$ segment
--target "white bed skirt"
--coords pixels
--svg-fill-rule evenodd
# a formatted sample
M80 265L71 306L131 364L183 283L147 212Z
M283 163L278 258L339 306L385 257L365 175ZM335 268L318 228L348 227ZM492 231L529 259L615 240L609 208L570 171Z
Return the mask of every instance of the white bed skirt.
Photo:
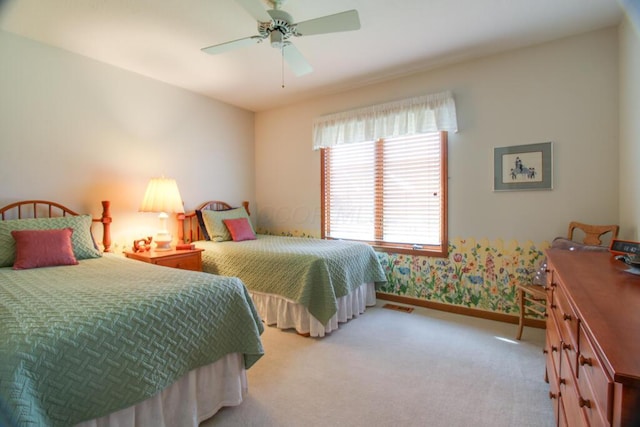
M346 296L337 299L338 312L324 325L309 313L305 307L295 302L277 295L249 291L255 306L263 321L268 325L274 325L280 329L295 328L297 332L304 335L308 334L312 337L322 337L326 334L338 329L338 324L343 323L363 313L367 306L374 306L376 302L375 283L365 283Z
M247 380L242 353L233 353L225 356L212 364L190 371L173 384L154 396L136 405L97 419L87 421L80 423L76 427L164 427L185 426L198 427L200 422L211 417L224 406L234 406L240 404L247 391Z

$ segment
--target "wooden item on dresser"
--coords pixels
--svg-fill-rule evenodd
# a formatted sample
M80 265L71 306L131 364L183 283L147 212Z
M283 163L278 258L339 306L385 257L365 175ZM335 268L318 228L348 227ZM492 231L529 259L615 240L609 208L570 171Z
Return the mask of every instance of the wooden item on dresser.
M516 339L521 339L525 322L529 315L538 316L538 318L547 318L546 307L547 303L546 298L546 287L534 284L516 283L518 293L517 297L519 306L519 324ZM617 238L619 227L618 225L592 225L573 221L569 223L568 236L568 240L574 240L574 231L579 230L584 236L582 241L583 245L598 246L602 245L602 236L611 233L610 238L612 240Z
M153 239L153 237L151 236L147 236L149 237L145 238L134 240L132 248L132 252L138 253L142 252L146 252L151 250L151 243Z
M548 314L545 345L546 369L550 387L549 395L553 403L558 426L640 426L640 277L625 271L629 267L605 252L571 251L547 249L547 306Z
M124 252L127 258L133 259L153 264L186 270L202 271L202 249L178 250L173 249L169 251L159 251L157 252L153 250L144 252L138 252L138 253L127 251Z

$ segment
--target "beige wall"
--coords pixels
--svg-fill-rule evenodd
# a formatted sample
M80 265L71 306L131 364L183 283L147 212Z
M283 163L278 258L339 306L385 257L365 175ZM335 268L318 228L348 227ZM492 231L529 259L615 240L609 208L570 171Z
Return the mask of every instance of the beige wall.
M620 168L620 213L621 237L631 240L640 241L640 101L640 50L640 27L635 27L626 19L620 26Z
M565 233L566 224L571 218L588 222L620 222L626 238L637 238L640 219L640 181L634 159L639 159L638 101L638 39L628 23L620 27L620 61L618 57L618 30L609 29L431 71L340 94L332 94L286 108L256 114L254 151L254 114L73 54L0 31L0 54L7 59L0 68L0 204L27 198L43 198L61 201L74 208L98 213L100 199L111 199L116 220L112 229L119 244L154 230L156 215L136 213L148 177L162 174L177 178L187 209L206 199L217 198L236 203L248 198L253 204L254 220L263 228L320 233L319 153L311 150L311 120L318 115L451 88L457 100L460 133L450 135L450 235L541 241ZM492 191L493 147L549 141L555 142L554 191L496 193Z
M191 209L203 201L216 198L239 204L243 199L254 201L254 114L189 92L58 49L50 47L4 32L0 32L0 137L0 206L18 200L37 198L57 201L82 212L100 214L100 200L112 200L114 222L112 226L115 244L130 246L132 239L152 234L158 225L157 214L137 212L149 178L164 175L177 180L186 208Z
M318 234L320 226L320 154L311 150L311 124L314 116L448 89L453 91L457 106L460 133L449 135L449 236L543 241L566 233L567 222L575 220L591 223L615 223L619 221L618 132L619 80L617 28L611 28L406 77L341 94L332 94L289 107L256 114L256 210L259 227L276 231L307 231ZM554 142L554 191L492 192L493 147L547 142Z

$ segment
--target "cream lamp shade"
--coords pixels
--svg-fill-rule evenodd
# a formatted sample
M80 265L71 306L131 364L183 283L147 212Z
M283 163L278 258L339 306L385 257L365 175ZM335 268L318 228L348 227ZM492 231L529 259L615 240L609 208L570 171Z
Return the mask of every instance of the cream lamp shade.
M156 250L160 251L171 249L172 236L167 229L167 219L169 213L184 213L183 205L176 181L173 179L161 177L163 178L153 178L149 181L144 198L139 210L141 212L154 212L159 213L160 227L154 239L156 243Z

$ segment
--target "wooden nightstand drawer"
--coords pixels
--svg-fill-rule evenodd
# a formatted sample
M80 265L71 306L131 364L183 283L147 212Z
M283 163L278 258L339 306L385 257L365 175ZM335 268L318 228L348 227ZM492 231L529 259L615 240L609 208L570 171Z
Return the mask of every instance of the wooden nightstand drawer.
M201 257L202 249L195 249L191 250L154 251L137 253L131 252L125 252L125 257L157 265L186 270L198 271L202 271L202 262Z
M175 268L183 269L187 270L200 271L202 270L201 258L199 254L196 256L183 256L167 258L158 259L154 264Z

